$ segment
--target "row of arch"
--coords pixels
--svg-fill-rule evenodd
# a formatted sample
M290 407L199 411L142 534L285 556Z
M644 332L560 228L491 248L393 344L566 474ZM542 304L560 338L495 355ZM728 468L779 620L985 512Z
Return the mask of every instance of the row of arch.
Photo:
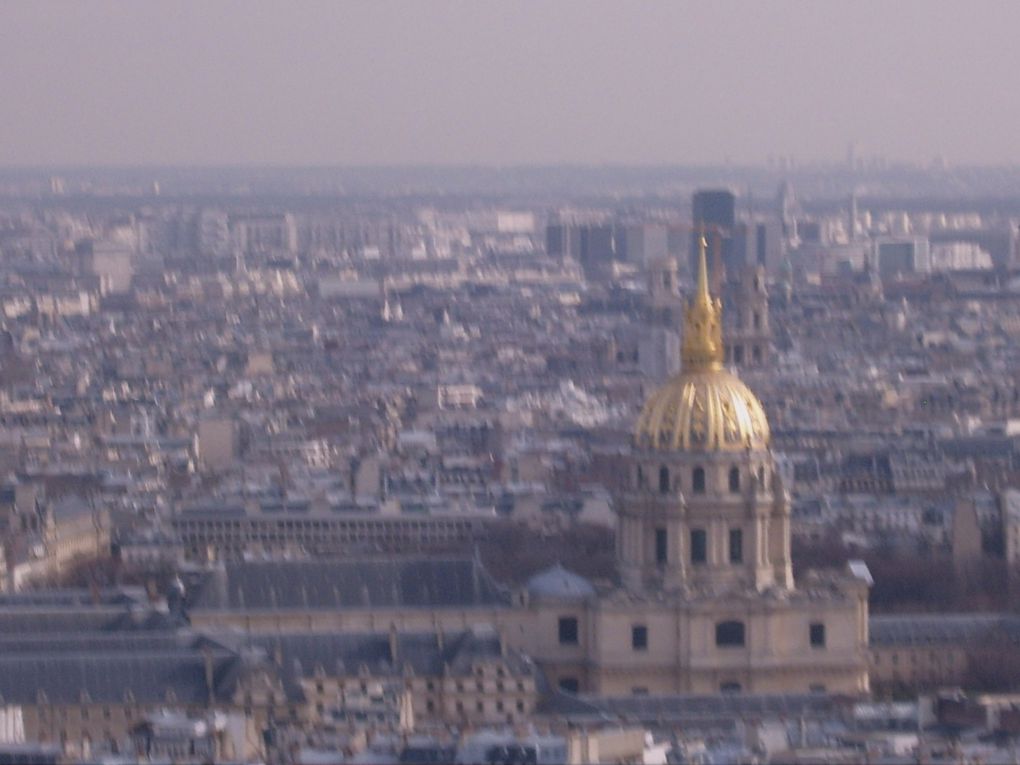
M679 471L671 471L668 466L663 465L658 468L657 487L659 494L668 494L679 488ZM693 494L704 494L706 490L706 472L704 467L696 466L691 470L690 485ZM730 493L737 494L741 492L742 486L741 469L735 465L730 467L727 476L727 486ZM759 466L757 472L757 486L759 491L764 490L767 474L764 466ZM638 488L647 488L643 466L637 466L637 478ZM673 486L676 479L677 485Z

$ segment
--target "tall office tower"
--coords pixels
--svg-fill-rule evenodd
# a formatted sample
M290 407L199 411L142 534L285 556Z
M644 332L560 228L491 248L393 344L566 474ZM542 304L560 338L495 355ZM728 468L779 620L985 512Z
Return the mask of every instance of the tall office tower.
M576 223L550 222L546 229L546 244L547 254L554 257L570 257L579 261L586 277L591 280L599 281L607 279L611 273L614 261L626 259L625 244L625 236L622 227L618 232L618 227L610 223Z
M737 246L736 238L736 198L732 191L726 190L703 190L695 193L692 202L692 223L693 223L690 273L696 273L697 241L703 228L709 239L714 241L715 237L721 237L719 252L720 262L712 265L722 268L725 274L731 276L740 274L745 263L746 247Z
M552 257L572 257L577 258L579 254L579 239L577 227L568 223L556 222L551 222L547 225L546 234L546 250L548 255Z
M782 225L782 235L788 239L793 239L796 235L796 200L792 186L789 181L783 181L777 192L776 203L776 211L779 219Z
M702 224L719 226L721 228L732 229L735 223L736 201L735 195L730 190L703 190L694 193L692 202L693 222L696 227ZM696 251L697 247L691 248Z
M848 219L847 238L850 243L856 240L856 236L858 213L857 193L855 191L850 194Z

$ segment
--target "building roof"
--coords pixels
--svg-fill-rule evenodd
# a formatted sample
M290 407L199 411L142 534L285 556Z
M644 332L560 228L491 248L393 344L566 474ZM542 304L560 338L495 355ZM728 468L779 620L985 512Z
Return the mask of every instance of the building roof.
M1009 614L954 614L934 613L928 614L871 616L869 620L869 642L872 647L885 646L917 646L947 644L957 644L964 645L971 641L978 641L996 630L1020 640L1020 616Z
M136 631L150 633L157 631L168 631L182 625L179 617L154 608L142 589L126 588L103 590L92 592L86 589L74 590L30 591L0 595L0 639L15 635L69 633L74 634Z
M839 703L835 698L822 694L804 694L762 695L742 694L626 696L615 697L578 696L556 691L539 706L542 713L579 723L596 720L603 721L623 721L653 725L681 725L695 729L714 728L732 728L741 719L761 720L771 718L800 719L830 719L834 716Z
M48 703L62 705L82 704L86 698L91 703L123 703L129 695L138 703L147 704L165 703L172 700L184 704L208 704L210 699L206 682L205 659L200 653L175 650L168 651L126 652L121 650L113 653L73 652L53 652L6 654L0 657L0 694L5 702L33 705L39 702L40 694L44 694ZM221 654L213 658L214 666L234 660L232 656Z
M478 560L470 557L454 558L405 558L245 562L229 563L209 576L199 588L191 604L193 610L283 610L329 609L334 610L388 607L476 607L509 605L509 594L492 579Z
M85 588L34 590L0 594L0 609L54 607L65 608L77 606L88 607L111 606L126 606L132 604L143 604L149 601L142 587L119 587L91 591Z
M433 632L398 632L391 636L389 632L331 634L327 633L289 633L245 637L245 643L260 649L273 658L292 679L313 677L320 671L326 675L356 675L363 666L374 676L399 675L409 671L422 676L439 676L445 670L453 675L472 675L476 663L502 660L512 670L519 674L531 674L532 664L516 651L505 651L498 633L493 628L477 627L473 629L440 635ZM392 640L396 646L396 656L392 652Z
M588 580L564 568L561 564L557 564L531 577L527 582L526 589L530 598L576 599L581 600L593 597L596 593L594 588Z
M532 676L535 666L520 652L506 649L495 628L481 626L453 633L414 632L248 634L228 632L197 633L183 629L152 634L65 631L49 635L28 634L0 636L0 706L5 703L66 705L119 703L206 705L215 699L231 698L255 672L278 680L288 700L303 699L302 681L321 672L326 676L357 675L365 668L373 677L400 676L408 672L422 676L473 676L479 663L500 662L512 677Z

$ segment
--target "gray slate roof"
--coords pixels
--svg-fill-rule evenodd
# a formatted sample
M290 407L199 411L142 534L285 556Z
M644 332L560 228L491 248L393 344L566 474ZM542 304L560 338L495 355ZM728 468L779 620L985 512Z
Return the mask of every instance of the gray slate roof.
M495 583L477 560L469 557L455 558L414 558L246 562L229 563L208 577L198 589L190 604L192 610L226 610L351 609L370 607L472 607L509 605L509 594Z
M300 677L313 677L319 668L327 675L355 674L363 664L375 675L400 674L407 670L422 676L439 676L446 665L452 675L472 675L475 662L503 658L512 670L522 674L529 674L533 671L532 664L516 651L507 651L504 657L501 643L495 630L478 627L440 636L432 632L400 632L396 634L397 656L394 664L390 651L390 634L386 632L335 634L325 633L290 633L244 637L244 643L259 648L268 656L281 659L281 668ZM222 643L229 644L229 638Z
M166 703L170 692L181 704L205 704L210 701L205 679L205 657L199 653L186 651L122 651L98 653L91 651L20 653L0 656L0 694L6 702L30 705L38 702L40 692L44 692L48 703L60 705L82 704L83 694L94 703L123 703L129 693L137 703L146 704ZM217 668L224 662L235 661L234 657L222 653L212 659Z
M835 716L839 703L834 697L818 694L759 695L741 694L599 697L578 696L557 692L543 702L540 711L579 723L596 720L636 722L648 725L684 726L696 729L733 727L737 720L780 718L791 719L830 719Z
M364 664L374 676L399 675L409 670L424 676L440 676L446 666L453 675L470 676L477 661L503 659L514 676L533 674L533 665L519 653L509 650L504 656L498 634L492 630L477 628L438 637L435 633L397 633L397 662L391 661L389 632L357 634L301 633L250 636L238 633L204 634L183 630L161 633L104 633L96 632L0 636L0 703L35 705L43 693L47 703L52 705L121 704L130 696L134 703L151 705L169 703L204 705L211 702L205 662L212 662L212 692L220 700L234 696L240 682L251 672L265 671L279 678L288 700L303 699L300 679L314 677L319 668L328 676L357 674Z
M156 610L147 603L141 603L127 596L122 599L102 598L96 603L80 598L72 591L53 598L33 597L47 593L25 593L25 598L20 595L0 597L0 637L8 635L138 631L142 632L169 631L182 625L179 617Z
M98 590L94 593L85 588L41 590L29 590L20 592L0 594L0 610L11 608L38 608L47 606L64 608L76 606L94 608L102 606L128 606L134 604L145 605L148 601L144 589L139 587L117 587Z
M874 647L900 645L905 646L937 645L953 643L959 644L982 639L994 631L1007 636L1015 641L1020 640L1020 615L995 613L989 614L976 613L972 614L941 614L881 615L869 617L870 646Z

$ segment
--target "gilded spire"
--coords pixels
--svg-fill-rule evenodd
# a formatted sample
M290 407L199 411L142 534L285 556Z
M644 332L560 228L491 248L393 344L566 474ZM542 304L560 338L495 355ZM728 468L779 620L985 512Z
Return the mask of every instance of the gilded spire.
M686 308L683 336L682 358L683 372L705 371L721 369L724 350L723 348L721 320L721 302L717 299L713 299L709 290L706 252L707 244L703 229L699 241L699 250L697 284L695 294Z
M699 238L699 256L697 282L696 300L705 305L711 305L711 298L708 281L708 274L706 253L707 247L707 241L702 227Z

